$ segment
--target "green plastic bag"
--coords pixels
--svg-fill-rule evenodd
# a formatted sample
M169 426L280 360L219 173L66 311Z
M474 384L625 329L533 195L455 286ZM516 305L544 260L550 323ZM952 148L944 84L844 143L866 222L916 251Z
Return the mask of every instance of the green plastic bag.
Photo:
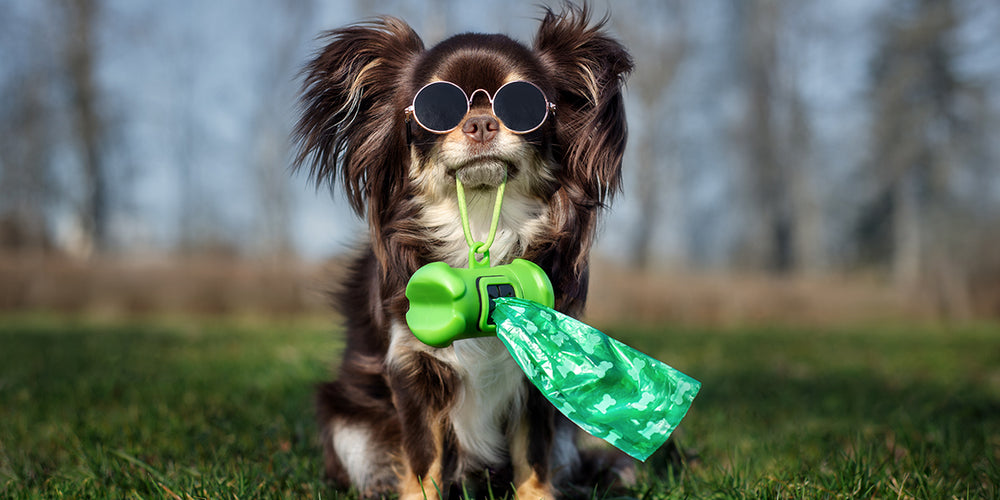
M594 328L533 301L515 298L497 298L492 317L497 326L497 333L525 374L559 411L592 435L599 437L637 459L644 461L665 442L687 412L702 384L673 368L607 336Z

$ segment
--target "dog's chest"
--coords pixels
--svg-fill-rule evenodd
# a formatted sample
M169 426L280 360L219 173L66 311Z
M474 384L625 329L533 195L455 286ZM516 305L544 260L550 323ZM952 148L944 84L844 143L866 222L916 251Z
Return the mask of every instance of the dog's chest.
M455 367L462 377L462 388L450 415L454 433L465 455L464 465L474 467L499 463L507 453L508 432L505 427L517 419L523 410L526 385L524 376L499 339L495 338L470 339L456 342L452 347L455 360Z
M526 384L524 375L500 340L496 336L461 340L444 349L424 349L457 371L461 379L461 389L450 412L451 425L462 451L461 468L473 468L501 463L508 454L509 426L519 420L524 408ZM505 264L518 257L543 233L549 221L547 207L541 200L519 194L515 188L505 195L493 245L489 248L491 265ZM445 262L454 267L467 267L469 262L469 248L463 229L456 200L445 198L424 205L420 220L439 243L433 250L433 259ZM491 192L474 192L467 195L469 224L474 241L486 241L491 223L495 198Z
M433 348L421 343L402 323L395 323L392 329L392 338L386 362L390 365L400 364L409 352L421 351L430 355L453 370L460 380L448 415L451 427L462 451L459 464L464 471L484 466L500 464L507 455L510 425L517 423L524 409L526 378L501 341L496 337L481 337L455 341L451 346L444 348Z

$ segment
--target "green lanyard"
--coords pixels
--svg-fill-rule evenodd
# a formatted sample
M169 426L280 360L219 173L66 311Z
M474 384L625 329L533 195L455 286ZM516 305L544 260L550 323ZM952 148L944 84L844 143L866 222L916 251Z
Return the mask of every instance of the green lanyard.
M469 248L469 268L475 268L490 267L489 250L494 241L500 215L503 198L507 181L507 173L505 169L503 181L498 187L489 231L486 242L475 241L472 235L468 217L464 188L462 183L456 175L456 186L458 202L463 231ZM482 259L477 258L478 253L483 255Z
M485 242L474 241L470 227L464 190L461 181L455 181L464 235L470 248L468 268L456 268L443 261L429 262L415 271L407 283L405 294L409 302L406 318L407 325L416 338L432 347L446 347L455 340L495 335L496 326L490 318L495 297L519 297L529 299L551 308L555 302L552 284L542 268L528 260L513 258L509 263L490 267L489 250L495 239L507 177L505 172L504 181L498 186L490 230Z

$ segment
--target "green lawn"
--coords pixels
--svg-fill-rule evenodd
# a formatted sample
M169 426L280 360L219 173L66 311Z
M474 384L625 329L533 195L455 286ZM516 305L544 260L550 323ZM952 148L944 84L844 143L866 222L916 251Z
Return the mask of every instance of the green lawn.
M89 498L355 498L323 484L311 407L311 385L325 377L340 345L332 329L319 322L171 321L99 322L29 316L0 316L0 498L42 497ZM703 381L703 389L675 438L688 458L685 466L675 471L665 453L657 453L640 470L641 483L630 495L640 498L1000 498L1000 328L862 328L832 331L785 329L702 330L665 325L659 329L607 328L608 333Z

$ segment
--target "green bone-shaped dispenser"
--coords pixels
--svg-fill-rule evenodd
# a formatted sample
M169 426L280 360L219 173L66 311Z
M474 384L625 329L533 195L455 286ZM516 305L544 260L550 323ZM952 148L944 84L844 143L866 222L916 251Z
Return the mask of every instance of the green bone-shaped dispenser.
M496 327L491 317L494 306L493 300L498 297L513 297L535 301L548 307L554 307L554 294L552 285L544 271L535 263L522 259L516 259L509 264L490 267L487 257L481 261L470 256L470 268L454 268L443 262L434 262L424 265L415 272L407 285L405 293L410 303L406 318L407 324L414 335L424 343L434 347L446 347L456 340L475 337L492 336L496 334Z

